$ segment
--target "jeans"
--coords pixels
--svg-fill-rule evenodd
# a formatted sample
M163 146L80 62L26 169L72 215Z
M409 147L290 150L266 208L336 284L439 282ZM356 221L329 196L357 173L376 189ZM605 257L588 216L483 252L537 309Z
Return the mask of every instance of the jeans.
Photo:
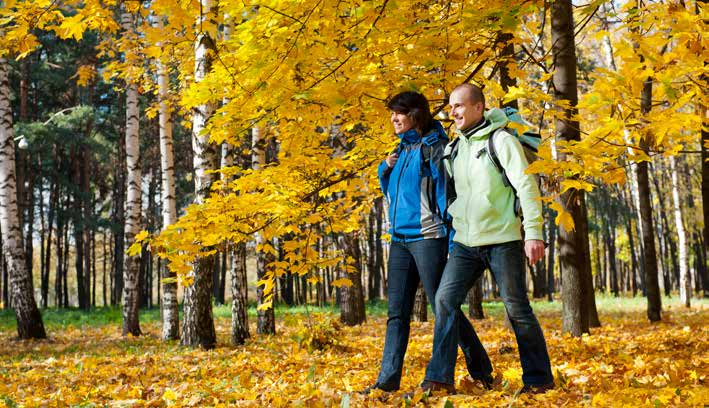
M392 242L388 262L388 316L383 354L380 372L376 383L377 387L386 390L395 390L399 388L402 372L404 356L407 348L410 330L410 321L415 299L415 294L420 280L429 302L434 299L446 261L448 249L448 238L439 239L425 239L412 242Z
M489 377L492 372L492 367L488 356L470 323L459 309L469 290L486 269L490 269L495 278L516 337L523 371L522 379L524 384L533 386L549 384L553 381L548 353L542 330L532 310L527 296L525 279L526 275L522 240L505 243L476 247L468 247L455 242L442 277L435 299L436 315L432 356L426 371L426 380L453 384L458 341L469 344L472 355L470 359L466 358L471 376L475 378ZM477 367L469 365L477 362Z

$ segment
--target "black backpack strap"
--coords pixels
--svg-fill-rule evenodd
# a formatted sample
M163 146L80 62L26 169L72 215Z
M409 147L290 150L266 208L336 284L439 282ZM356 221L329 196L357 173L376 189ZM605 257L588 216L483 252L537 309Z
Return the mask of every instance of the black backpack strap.
M487 152L491 161L502 177L504 186L513 188L511 184L504 168L498 158L494 144L494 137L497 132L502 129L499 129L492 132L488 138L488 145Z
M490 159L495 167L501 175L504 186L512 189L514 196L514 209L515 215L520 217L522 216L521 203L518 195L516 190L509 180L505 170L500 161L496 152L494 145L494 135L500 131L505 129L503 128L499 128L492 133L488 138L488 143L487 152Z

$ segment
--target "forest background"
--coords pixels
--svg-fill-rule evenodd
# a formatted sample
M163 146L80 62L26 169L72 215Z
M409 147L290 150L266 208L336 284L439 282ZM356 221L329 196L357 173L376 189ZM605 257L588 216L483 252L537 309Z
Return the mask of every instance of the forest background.
M118 322L105 317L120 309L121 334L130 338L150 333L135 349L184 356L174 343L211 349L225 343L258 351L273 346L292 358L287 339L327 361L354 349L352 331L335 322L370 332L366 367L376 365L383 328L380 306L387 287L388 222L374 167L396 146L384 102L402 89L423 92L451 136L454 129L445 109L448 94L458 84L471 81L484 87L488 106L515 106L543 138L538 158L529 169L540 177L546 220L547 256L528 270L530 296L553 304L541 317L554 355L560 391L550 397L558 403L574 395L567 384L588 387L575 397L602 405L593 374L620 377L606 395L654 404L699 404L706 399L706 321L709 172L706 78L706 12L702 2L525 2L279 1L13 1L0 1L0 271L4 320L15 319L16 335L22 339L60 336L70 345L86 340L68 324L42 320L52 308L76 308L101 327L90 335L118 350L106 357L117 362L125 344L102 331ZM32 341L7 352L14 357L3 372L7 382L0 396L32 405L32 397L75 403L126 398L164 403L206 401L208 396L163 385L135 393L135 379L128 374L113 391L62 394L52 387L33 396L21 393L20 368L55 354L40 379L66 361L67 353L43 342L38 357L27 356ZM652 357L649 344L670 345L645 363L633 348L616 365L577 366L590 340L603 350L619 340L628 324L648 337L637 345ZM499 353L514 345L504 330L496 285L487 272L469 295L471 318L484 318L483 303L495 319L479 323L500 339ZM331 391L351 389L337 369L327 370L320 388L310 372L313 355L306 353L303 379L292 399L343 403L357 397ZM249 371L249 377L235 380L238 393L262 387L263 391L238 397L278 405L274 378ZM417 327L411 353L425 355L430 343L430 324ZM417 320L426 321L426 298L420 290L415 308ZM504 362L507 384L515 385L514 358ZM141 327L140 309L160 308L157 316L149 314ZM495 403L520 397L506 387ZM11 325L4 324L3 337L11 337ZM210 391L215 404L225 395ZM662 371L662 359L676 363Z

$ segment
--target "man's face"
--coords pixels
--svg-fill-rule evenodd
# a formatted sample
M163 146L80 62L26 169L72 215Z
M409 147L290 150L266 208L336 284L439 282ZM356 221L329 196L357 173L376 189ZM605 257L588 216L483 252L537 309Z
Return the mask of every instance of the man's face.
M470 91L464 88L452 92L449 99L449 104L451 112L450 115L453 119L457 128L461 130L464 130L478 123L483 117L483 102L471 102Z
M411 118L407 114L391 111L391 117L390 119L393 126L396 134L400 134L405 132L413 128L413 122Z

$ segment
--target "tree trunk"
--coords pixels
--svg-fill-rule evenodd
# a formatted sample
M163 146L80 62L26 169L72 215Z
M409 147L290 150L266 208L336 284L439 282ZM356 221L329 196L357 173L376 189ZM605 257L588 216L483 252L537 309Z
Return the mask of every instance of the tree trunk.
M479 320L485 318L484 313L483 306L482 308L483 292L482 288L483 280L481 276L477 281L472 287L468 293L467 297L469 308L469 316L473 319Z
M645 271L645 281L648 304L647 315L649 320L653 322L661 320L661 299L658 281L657 258L655 247L654 227L652 217L652 209L650 197L650 187L648 173L648 162L643 161L638 163L637 168L637 182L639 202L639 212L642 231L643 246L645 254L643 260ZM646 78L641 95L641 110L643 114L648 114L652 106L652 78ZM649 140L646 140L652 136L647 133L640 141L640 146L647 153L649 146Z
M700 111L702 115L701 144L701 173L702 177L701 186L701 190L703 213L703 243L709 243L709 110L706 106L702 106ZM707 277L706 264L706 257L705 255L703 268L704 272L702 276L703 280L709 281L709 277ZM709 296L708 288L704 286L705 291L704 296ZM702 246L703 250L706 255L706 246ZM704 75L705 83L707 78Z
M124 237L125 229L125 206L126 180L126 151L125 138L119 138L118 145L118 159L116 167L116 180L114 186L114 198L113 235L113 258L112 269L113 289L111 292L111 304L115 305L121 302L121 298L124 288L124 279L123 281L125 254L125 241Z
M250 337L247 310L248 306L247 299L248 299L246 265L246 243L230 244L231 257L232 261L231 268L232 319L231 324L231 341L233 345L237 345L244 344L246 340Z
M128 245L132 245L140 229L141 215L141 168L139 150L139 126L138 93L137 84L131 83L129 79L126 83L126 131L125 135L127 178L127 192L124 240ZM141 334L139 322L139 288L140 260L135 256L129 256L125 259L123 296L122 300L123 322L122 334L137 336ZM133 36L134 16L129 10L124 9L121 17L121 23L124 35Z
M188 346L200 346L206 349L212 349L216 344L216 336L211 303L214 263L214 256L207 256L198 258L194 265L194 283L185 289L184 298L184 320L181 344ZM218 165L218 156L215 144L209 143L209 135L203 132L215 109L212 104L203 104L193 108L192 126L193 165L195 176L195 202L200 205L208 198L211 187L217 176L210 172L216 169ZM200 0L200 4L202 13L198 19L197 26L198 30L195 47L195 82L201 82L211 69L213 59L217 52L215 47L216 33L216 8L213 9L211 0Z
M257 288L257 333L262 334L275 334L275 314L272 306L264 309L262 306L266 304L269 300L264 292L264 287L260 284ZM265 146L266 142L261 133L262 128L257 127L252 128L252 139L251 143L252 153L252 169L255 171L261 170L266 163L265 150ZM256 265L257 271L257 279L260 281L266 277L266 270L268 262L266 258L266 253L260 250L266 242L261 232L255 234L254 240L257 248L256 254L257 260Z
M358 265L354 266L354 271L352 265L343 265L340 269L340 278L346 278L351 280L352 286L341 286L341 298L340 302L341 312L340 321L346 325L351 326L362 324L366 321L363 292L361 278L361 270ZM338 239L340 242L340 247L344 249L346 257L358 258L355 251L359 241L351 234L341 234Z
M686 236L681 210L681 205L679 193L679 183L675 161L675 157L671 156L669 159L672 183L672 191L676 228L678 236L679 252L679 264L680 276L679 281L680 297L682 304L686 307L690 307L691 289L691 282L689 274L688 246Z
M42 319L34 297L33 283L26 262L24 249L22 243L22 232L18 216L17 192L15 182L15 149L11 107L9 97L8 68L7 60L3 57L0 61L0 230L3 234L2 241L3 248L2 252L7 262L10 294L10 304L14 311L17 322L17 331L20 339L39 338L45 338L46 334Z
M415 295L415 299L413 311L413 320L419 322L427 322L427 313L428 303L425 292L421 283L420 282Z
M550 214L549 219L549 225L548 229L549 241L548 257L547 268L547 298L549 302L553 302L553 294L555 289L554 274L555 253L556 233L557 229L553 218Z
M173 123L168 104L169 98L169 80L167 67L162 61L158 61L159 126L161 171L162 228L165 229L176 221L175 183L174 176L173 135ZM162 340L168 340L179 339L179 312L178 307L176 274L165 264L164 277L169 281L162 283ZM158 18L158 27L163 28L162 18Z
M588 311L584 290L589 290L585 285L584 275L589 269L585 263L585 254L588 250L587 237L583 235L579 226L583 223L584 195L582 190L569 189L557 200L564 210L570 214L576 225L576 229L567 230L563 227L559 229L559 261L563 276L562 282L563 318L562 331L577 337L589 332ZM555 99L568 103L570 107L566 112L564 120L556 120L557 140L564 141L580 140L579 122L574 119L577 113L576 107L577 103L576 59L572 5L570 0L565 0L552 3L552 49L555 68L553 76ZM559 152L559 161L566 160L566 154Z

